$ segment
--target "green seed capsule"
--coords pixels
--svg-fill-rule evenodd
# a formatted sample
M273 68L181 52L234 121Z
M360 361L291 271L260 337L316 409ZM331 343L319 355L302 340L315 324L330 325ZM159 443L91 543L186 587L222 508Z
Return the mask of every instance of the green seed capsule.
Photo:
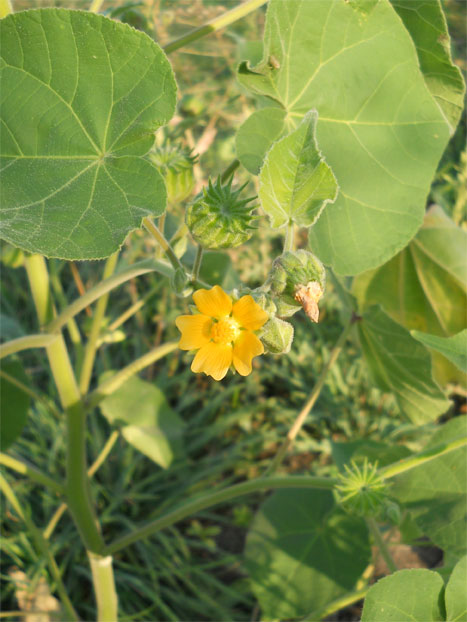
M181 202L188 198L192 192L195 184L193 173L193 166L197 156L192 156L190 150L173 146L168 142L155 148L150 154L150 158L154 164L158 167L164 176L168 200L169 204L176 204Z
M239 195L245 186L235 191L231 189L232 179L224 186L219 177L215 185L209 180L208 187L203 189L202 196L195 201L187 210L186 223L194 239L203 247L209 249L234 248L246 242L251 236L254 229L252 225L254 218L252 211L255 207L247 205L255 198L239 199Z

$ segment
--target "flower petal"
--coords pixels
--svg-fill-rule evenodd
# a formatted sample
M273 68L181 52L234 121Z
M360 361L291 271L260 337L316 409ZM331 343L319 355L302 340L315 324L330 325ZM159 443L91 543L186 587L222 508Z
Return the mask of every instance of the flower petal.
M232 300L230 296L226 294L220 286L217 285L209 290L203 289L197 290L193 295L193 299L199 311L203 314L220 319L229 315L232 309Z
M220 380L224 378L232 362L232 345L220 344L211 342L200 348L191 365L191 370L196 373L203 372L207 375L212 377L216 380Z
M255 334L249 331L242 331L241 335L235 342L233 350L233 363L235 368L240 375L245 376L250 374L252 370L252 359L256 356L263 354L264 350L263 344Z
M182 315L177 317L175 321L177 327L182 334L178 345L181 350L190 350L199 348L209 342L210 338L210 332L212 323L212 319L206 315L198 314L193 315Z
M256 303L251 295L245 295L238 300L233 306L232 310L232 314L235 320L244 328L251 330L257 330L262 327L269 317L267 313Z

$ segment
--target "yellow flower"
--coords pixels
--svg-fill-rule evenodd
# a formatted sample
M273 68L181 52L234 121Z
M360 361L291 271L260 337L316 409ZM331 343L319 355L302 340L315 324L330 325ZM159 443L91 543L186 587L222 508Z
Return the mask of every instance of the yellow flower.
M224 378L232 363L238 373L245 376L252 372L252 359L264 352L264 347L254 332L260 329L269 317L250 295L243 296L236 302L217 285L209 290L201 289L192 294L199 314L178 316L176 324L181 333L179 347L183 350L198 350L190 368L194 373L202 372L218 381Z

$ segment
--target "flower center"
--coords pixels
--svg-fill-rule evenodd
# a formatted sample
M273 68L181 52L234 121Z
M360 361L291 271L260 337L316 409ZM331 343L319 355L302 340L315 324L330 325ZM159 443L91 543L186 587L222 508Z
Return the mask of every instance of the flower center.
M240 334L240 329L237 322L232 318L225 318L216 323L214 323L211 329L211 338L215 343L228 344L235 340Z

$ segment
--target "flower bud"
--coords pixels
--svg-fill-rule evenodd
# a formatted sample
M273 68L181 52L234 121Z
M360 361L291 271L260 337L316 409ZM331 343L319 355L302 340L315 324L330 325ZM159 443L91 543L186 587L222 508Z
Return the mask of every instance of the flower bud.
M253 232L252 222L255 216L251 213L255 206L247 206L255 198L239 199L239 195L245 186L235 191L231 190L232 178L224 187L219 177L215 185L209 180L208 187L203 189L202 196L195 201L188 209L186 217L186 223L194 239L203 247L209 249L234 248L246 242L251 236Z
M164 176L168 200L169 204L175 204L183 201L188 198L193 190L195 182L193 174L193 166L197 156L192 156L189 149L175 147L168 142L155 148L150 154L150 159L161 171Z
M177 296L184 298L190 295L193 291L193 287L190 286L189 280L184 270L177 268L171 278L171 285L172 289Z
M277 298L278 315L288 317L302 306L307 315L313 322L317 322L319 317L318 301L324 293L325 283L325 270L323 265L313 254L301 248L297 251L286 251L274 261L269 280L271 293Z
M400 525L402 521L402 517L400 508L398 504L393 501L386 499L383 506L382 517L383 521L385 518L397 526Z
M293 341L294 333L294 328L290 323L275 317L271 317L263 327L259 335L259 337L267 351L273 354L285 354L289 352Z

